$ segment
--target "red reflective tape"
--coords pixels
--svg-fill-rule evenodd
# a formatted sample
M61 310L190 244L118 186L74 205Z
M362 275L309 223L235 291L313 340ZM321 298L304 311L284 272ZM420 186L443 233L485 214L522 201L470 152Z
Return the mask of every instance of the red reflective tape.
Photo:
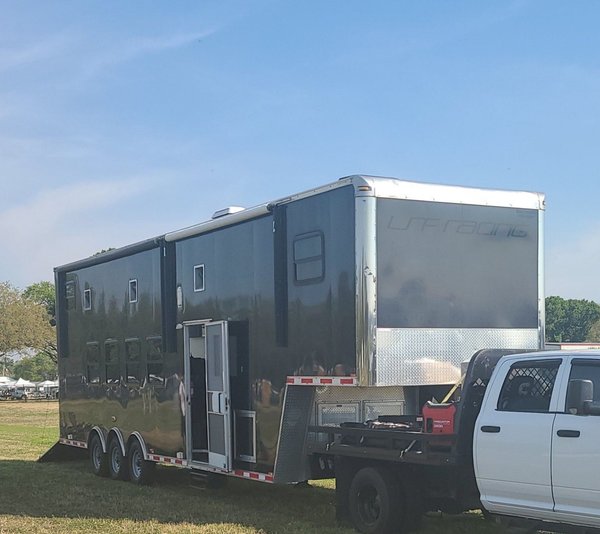
M294 384L294 377L287 377L286 382L288 384Z
M312 384L314 381L314 379L312 378L301 378L300 381L301 384Z
M354 384L355 380L354 378L341 378L340 380L340 384L347 384L351 385Z
M322 378L318 381L322 384L331 384L333 383L333 379L331 378Z
M259 479L260 477L258 473L250 472L249 475L250 478L253 479Z

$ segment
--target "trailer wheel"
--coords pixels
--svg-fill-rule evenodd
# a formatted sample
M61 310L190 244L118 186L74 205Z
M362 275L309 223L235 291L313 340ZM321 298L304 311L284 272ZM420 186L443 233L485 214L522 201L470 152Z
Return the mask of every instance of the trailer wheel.
M113 437L110 441L108 451L108 457L109 475L114 480L126 480L128 477L128 470L127 459L122 453L119 441Z
M108 476L108 458L106 453L104 453L100 439L97 433L95 431L91 439L89 448L90 462L93 473L98 476Z
M365 534L384 534L403 531L406 527L402 523L404 513L404 505L402 501L399 483L392 475L380 469L368 467L359 470L355 475L351 483L349 493L349 501L350 515L355 528Z
M142 448L138 440L134 439L129 447L128 456L129 476L131 481L139 485L148 485L152 483L154 476L156 463L145 460Z

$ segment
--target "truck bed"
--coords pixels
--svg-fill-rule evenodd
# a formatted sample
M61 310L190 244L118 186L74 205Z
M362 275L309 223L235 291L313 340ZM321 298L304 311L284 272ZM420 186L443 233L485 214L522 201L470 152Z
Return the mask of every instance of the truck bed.
M427 465L455 465L460 462L456 450L457 434L435 434L412 430L400 430L387 428L379 429L364 427L322 426L310 426L308 432L327 436L326 440L310 441L307 448L309 454L328 455L390 461L394 462Z

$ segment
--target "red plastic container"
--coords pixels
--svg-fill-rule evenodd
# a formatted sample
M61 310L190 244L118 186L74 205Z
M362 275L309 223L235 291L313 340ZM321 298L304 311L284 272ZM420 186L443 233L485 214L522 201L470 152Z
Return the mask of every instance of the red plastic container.
M454 433L456 407L454 403L433 403L429 400L423 407L422 412L424 419L424 431L427 433L431 433L450 434Z

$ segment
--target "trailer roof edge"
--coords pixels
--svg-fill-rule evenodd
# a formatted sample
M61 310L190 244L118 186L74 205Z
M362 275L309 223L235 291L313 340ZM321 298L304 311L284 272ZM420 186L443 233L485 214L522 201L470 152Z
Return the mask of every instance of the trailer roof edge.
M153 249L159 247L163 240L163 236L153 238L102 253L79 260L58 266L54 268L54 272L64 272L96 265L131 255L137 253Z

